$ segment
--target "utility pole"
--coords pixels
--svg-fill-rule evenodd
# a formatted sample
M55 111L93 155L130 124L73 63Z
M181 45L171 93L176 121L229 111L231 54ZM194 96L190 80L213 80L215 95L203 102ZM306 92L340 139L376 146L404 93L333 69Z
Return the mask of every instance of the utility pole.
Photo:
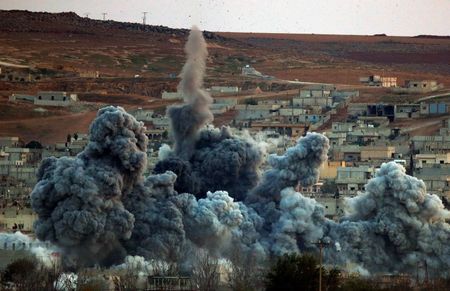
M316 244L319 248L319 291L322 291L322 264L323 248L325 247L330 243L326 242L325 242L320 239L318 241L313 244Z
M90 13L84 13L84 16L87 18L89 18Z
M145 27L146 23L146 14L149 12L142 12L143 14L143 24Z
M108 14L104 12L102 13L103 17L103 21L107 20L106 19L106 15Z

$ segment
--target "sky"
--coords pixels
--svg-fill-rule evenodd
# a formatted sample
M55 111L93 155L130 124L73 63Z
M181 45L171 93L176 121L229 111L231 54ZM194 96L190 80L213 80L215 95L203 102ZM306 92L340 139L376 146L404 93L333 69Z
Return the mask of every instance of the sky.
M0 8L5 10L16 9L35 11L60 12L72 11L82 16L89 12L89 18L102 19L102 12L107 13L106 18L119 21L134 22L142 22L143 11L148 12L146 24L161 25L177 28L188 28L196 24L202 29L212 31L299 33L334 34L347 34L368 35L382 33L389 35L413 36L421 34L450 35L450 0L281 0L277 1L255 0L211 0L207 1L199 0L129 0L125 1L113 0L0 0Z

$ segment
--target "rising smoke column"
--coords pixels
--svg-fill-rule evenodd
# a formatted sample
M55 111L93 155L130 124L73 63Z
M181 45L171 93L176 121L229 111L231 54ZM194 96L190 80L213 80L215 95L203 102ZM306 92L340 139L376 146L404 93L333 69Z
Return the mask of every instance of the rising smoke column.
M195 26L189 36L185 49L187 56L187 60L181 72L181 81L178 89L183 92L185 101L182 105L169 107L167 112L171 122L172 136L174 140L174 148L172 154L165 149L165 158L156 165L154 171L157 175L171 170L178 176L175 185L175 191L192 193L200 198L205 196L208 191L225 190L229 192L232 197L243 200L246 193L255 186L259 178L258 169L262 161L262 150L252 141L232 136L228 128L217 129L204 127L207 123L212 121L213 117L209 107L213 100L206 91L202 89L206 65L207 53L206 44L202 34Z
M134 223L134 216L123 206L121 198L133 189L134 185L142 179L142 174L146 166L146 150L147 138L144 133L144 126L119 107L107 107L100 110L90 128L90 139L85 149L76 157L47 158L42 162L37 175L38 181L31 195L31 202L33 210L39 215L34 227L36 235L40 240L52 242L63 250L63 263L67 266L76 266L91 265L95 263L110 264L124 256L125 252L121 246L119 241L130 238Z
M444 208L441 200L435 195L427 194L424 182L405 173L405 169L401 165L391 162L382 165L375 177L368 182L365 193L348 200L348 212L341 222L330 225L328 236L334 241L341 245L342 252L327 251L328 260L343 264L352 262L359 264L371 272L415 272L418 264L423 265L425 261L431 273L447 274L450 267L450 226L448 222L450 218L450 212Z
M203 89L203 80L206 68L206 62L208 54L206 43L200 30L194 26L191 31L185 47L185 51L187 56L187 60L181 72L181 81L178 87L179 91L183 93L185 105L168 107L168 116L170 117L172 134L175 140L174 153L183 159L189 159L193 153L199 130L214 119L209 107L213 100L210 95Z

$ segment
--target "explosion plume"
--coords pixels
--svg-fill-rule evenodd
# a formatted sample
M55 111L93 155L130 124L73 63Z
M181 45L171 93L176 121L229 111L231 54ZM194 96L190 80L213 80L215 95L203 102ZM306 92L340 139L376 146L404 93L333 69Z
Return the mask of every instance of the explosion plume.
M106 265L123 261L125 255L140 256L145 258L190 264L195 249L203 249L217 257L228 258L235 252L254 256L256 261L264 263L281 254L291 252L317 251L315 243L319 239L336 246L340 251L329 248L325 251L325 261L334 264L354 263L371 272L385 271L398 272L414 270L417 263L426 260L430 268L444 272L450 268L449 225L447 221L450 217L438 197L426 193L424 182L405 174L403 167L394 163L384 164L367 186L364 194L347 200L348 208L346 216L339 222L326 219L322 205L296 191L299 186L307 186L317 182L320 165L326 160L329 147L328 139L321 134L310 133L300 139L282 155L271 155L268 159L269 169L259 175L263 152L256 143L244 137L234 137L228 128L217 129L204 126L213 119L209 107L212 98L201 88L207 55L205 42L199 30L193 28L186 47L188 59L182 73L180 88L185 95L185 105L168 108L174 142L173 150L166 146L153 174L146 177L142 176L146 165L146 138L143 125L119 107L107 107L100 110L90 129L90 140L85 150L74 158L49 158L42 163L38 175L38 182L31 195L33 209L40 215L34 227L38 238L52 242L63 250L66 265L84 266L98 263Z

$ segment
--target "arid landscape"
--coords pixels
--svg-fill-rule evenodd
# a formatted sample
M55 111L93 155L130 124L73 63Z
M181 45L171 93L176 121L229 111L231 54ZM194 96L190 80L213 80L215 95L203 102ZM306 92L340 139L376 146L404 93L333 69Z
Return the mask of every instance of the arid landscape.
M159 99L163 90L174 91L179 81L177 77L181 69L184 58L183 48L188 31L156 26L96 20L81 17L73 13L50 14L19 11L0 11L0 63L4 75L6 69L23 76L0 82L0 135L18 135L26 141L38 139L48 143L63 139L68 132L85 132L97 109L106 104L120 105L126 108L150 108L163 110L170 102ZM243 92L260 87L262 91L280 91L302 87L289 81L331 83L344 87L360 87L359 77L374 74L396 76L400 85L407 79L434 79L448 87L450 83L450 38L423 36L417 37L368 36L229 33L205 32L209 50L206 85L235 85L241 87ZM39 109L25 102L9 102L8 97L14 92L34 94L41 90L58 90L78 93L81 101L87 101L73 109L47 107ZM389 91L379 88L361 88L361 102L381 102L395 98ZM270 80L262 80L241 76L241 67L249 64L259 71L274 78ZM98 72L99 78L88 77L91 72ZM222 123L226 123L229 114L223 118L217 118ZM424 95L418 95L411 98L416 100Z

